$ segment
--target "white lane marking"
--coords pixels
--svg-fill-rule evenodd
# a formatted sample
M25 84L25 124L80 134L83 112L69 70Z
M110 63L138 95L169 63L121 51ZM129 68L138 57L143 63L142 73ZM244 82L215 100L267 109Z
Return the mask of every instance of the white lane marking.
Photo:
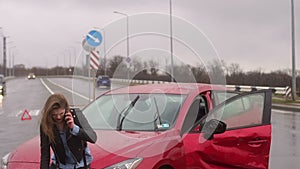
M70 92L71 93L78 95L78 96L83 98L84 99L92 101L92 99L90 99L78 93L71 90L70 89L60 85L54 82L47 78L47 80L53 84L66 90Z
M16 117L21 116L21 113L22 115L24 111L20 110L16 115Z
M54 93L45 83L41 77L40 80L41 82L47 90L52 94L54 94Z
M27 110L30 116L38 116L39 115L41 111L38 109L34 109L36 110ZM19 117L17 116L22 116L25 111L26 110L21 110L14 116Z
M38 116L40 114L40 110L32 110L28 113L32 116Z
M295 114L295 112L287 111L283 110L273 109L272 111L273 113L284 114Z

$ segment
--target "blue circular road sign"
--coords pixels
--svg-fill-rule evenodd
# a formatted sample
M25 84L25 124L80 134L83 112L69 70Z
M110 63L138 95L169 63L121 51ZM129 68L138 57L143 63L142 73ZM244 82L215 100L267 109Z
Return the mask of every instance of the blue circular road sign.
M92 47L95 47L100 45L102 41L102 36L100 32L95 30L91 30L86 36L86 41L88 44L89 45Z
M132 62L131 61L131 58L130 57L126 57L125 61L128 63Z

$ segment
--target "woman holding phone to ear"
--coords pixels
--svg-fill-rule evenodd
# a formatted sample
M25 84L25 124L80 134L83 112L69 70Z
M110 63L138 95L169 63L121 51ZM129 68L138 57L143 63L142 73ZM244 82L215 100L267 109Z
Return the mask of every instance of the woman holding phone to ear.
M97 136L96 134L90 126L84 116L81 112L77 112L73 109L69 109L69 104L66 98L61 94L51 94L48 98L44 106L42 113L40 128L40 150L41 152L40 169L89 169L89 167L93 158L92 157L89 147L87 146L87 142L94 143L96 142ZM54 153L50 156L50 146L53 152ZM52 161L50 165L50 158Z

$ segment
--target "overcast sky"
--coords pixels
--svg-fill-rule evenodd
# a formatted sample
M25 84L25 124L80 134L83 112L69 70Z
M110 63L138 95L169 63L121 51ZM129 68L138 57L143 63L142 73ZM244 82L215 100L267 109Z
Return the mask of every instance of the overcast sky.
M15 56L15 64L24 64L28 67L41 66L53 67L59 65L75 64L74 60L69 61L69 54L82 51L81 42L85 34L94 27L103 28L109 32L108 41L114 38L121 40L126 36L125 16L118 14L112 12L119 11L129 15L130 34L137 34L142 32L137 31L138 27L160 25L158 32L164 35L169 34L168 20L169 8L169 0L42 0L0 0L0 35L8 36L9 48ZM174 18L174 37L182 33L185 38L180 37L178 43L174 42L174 53L183 62L190 63L194 59L187 50L181 50L180 44L186 44L194 49L197 45L197 39L192 39L206 37L219 59L224 60L227 64L238 63L244 71L261 69L265 72L282 69L291 68L291 13L290 0L228 0L224 1L216 0L172 0L172 9ZM132 37L129 50L137 55L144 53L138 51L153 49L168 54L169 46L167 37L148 40L145 34L143 40ZM300 70L300 0L294 0L295 5L296 37L296 68ZM126 48L125 43L111 51L111 55L126 55ZM189 27L199 31L202 36L189 36ZM153 20L151 13L158 13L167 17L158 17L157 21ZM152 47L149 42L157 44ZM156 46L164 46L161 50ZM146 30L151 33L155 30ZM0 57L2 61L2 48ZM142 47L136 47L143 43ZM11 65L9 59L7 64Z

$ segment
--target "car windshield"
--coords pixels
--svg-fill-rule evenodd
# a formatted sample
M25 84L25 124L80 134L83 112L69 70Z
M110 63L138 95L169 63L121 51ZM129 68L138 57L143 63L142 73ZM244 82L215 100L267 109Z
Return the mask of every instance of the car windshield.
M101 78L103 79L101 80L109 80L109 77L105 76Z
M187 95L163 94L115 94L113 95L107 95L100 97L83 110L83 112L88 120L92 128L96 129L111 130L116 130L120 126L122 130L141 131L148 131L167 130L173 127L178 115L178 113Z

